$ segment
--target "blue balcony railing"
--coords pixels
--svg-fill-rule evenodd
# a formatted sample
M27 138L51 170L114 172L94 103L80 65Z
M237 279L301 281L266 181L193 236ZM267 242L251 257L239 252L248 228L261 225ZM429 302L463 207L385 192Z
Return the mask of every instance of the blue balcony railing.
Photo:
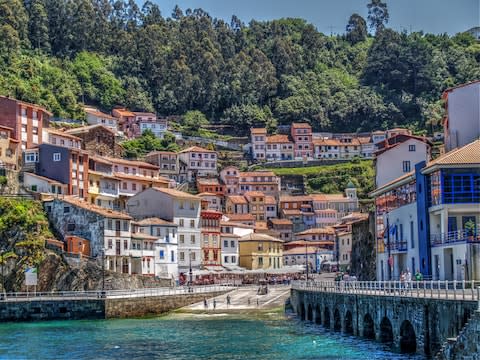
M480 234L478 231L466 230L459 230L457 231L453 231L444 233L436 234L431 234L430 238L430 242L431 246L440 246L458 243L467 242L469 243L478 242L480 243Z

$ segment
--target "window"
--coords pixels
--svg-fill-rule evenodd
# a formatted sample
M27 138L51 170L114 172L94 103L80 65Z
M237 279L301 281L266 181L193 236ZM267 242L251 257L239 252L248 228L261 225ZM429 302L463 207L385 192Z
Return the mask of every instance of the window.
M179 209L184 209L184 202L183 201L179 201Z
M224 256L224 263L228 263L228 256Z
M194 228L195 226L195 220L190 220L190 228Z
M232 240L230 244L233 249L235 246L235 241Z
M65 208L64 206L64 214L66 214L70 212L70 207L66 206Z
M236 256L231 256L231 259L232 263L236 262Z
M193 252L191 253L190 254L191 260L194 261L196 260L196 254L197 253Z
M224 248L227 248L228 246L228 240L224 240Z
M184 244L185 241L185 237L182 233L179 237L179 240L180 244Z
M195 206L194 202L190 202L190 210L194 210L195 208Z
M179 226L183 227L184 225L184 219L179 219Z
M412 144L413 145L409 145L409 151L411 152L415 152L416 150L416 145Z
M184 261L185 259L185 253L184 252L180 252L179 255L180 261Z
M135 191L136 191L137 188L136 183L132 183L132 190Z
M123 224L123 231L128 232L129 230L129 223L128 221L124 221Z
M124 249L127 250L128 248L128 240L124 240Z
M170 254L171 262L175 262L175 259L174 252L172 249Z
M122 189L126 190L127 188L127 184L128 183L124 182L122 184Z
M410 232L411 248L413 249L415 247L414 234L414 222L412 221L410 221Z
M59 153L53 153L53 161L57 162L61 161L61 154Z
M404 161L402 162L403 172L406 173L411 171L411 168L410 161Z
M113 223L111 219L108 219L107 222L107 230L112 230L113 228Z
M263 257L259 257L258 260L258 266L263 266Z
M195 235L191 235L191 241L190 239L191 244L195 244Z
M159 253L160 260L161 258L163 261L164 257L164 250L160 250Z

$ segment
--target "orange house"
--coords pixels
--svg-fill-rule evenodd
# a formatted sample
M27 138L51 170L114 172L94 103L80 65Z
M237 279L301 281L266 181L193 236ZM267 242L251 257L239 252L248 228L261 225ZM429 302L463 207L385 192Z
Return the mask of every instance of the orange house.
M76 236L66 236L67 248L67 252L75 254L78 254L85 257L90 257L90 241L80 237Z

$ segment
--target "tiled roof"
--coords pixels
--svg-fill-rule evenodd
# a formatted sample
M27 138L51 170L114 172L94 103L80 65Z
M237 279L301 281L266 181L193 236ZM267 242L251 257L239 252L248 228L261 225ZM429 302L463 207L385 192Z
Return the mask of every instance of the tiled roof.
M277 203L274 197L272 196L265 196L265 204L272 205L276 205Z
M237 227L241 228L250 229L254 229L254 226L245 224L240 222L221 220L220 223L221 226ZM232 214L225 214L225 216L227 216Z
M154 236L147 234L139 232L135 233L132 233L132 238L140 239L151 240L157 240L159 237Z
M136 115L132 112L126 109L115 109L112 111L118 112L121 116L132 117Z
M239 177L267 177L265 176L272 177L276 175L271 171L252 171L250 172L239 172Z
M267 222L265 221L256 221L255 224L255 229L262 230L266 230L268 229Z
M336 201L340 200L349 201L350 199L346 197L343 193L337 193L333 194L312 194L310 195L315 203L315 201Z
M175 189L167 188L160 188L155 187L151 188L157 191L158 191L176 198L189 199L194 200L201 201L201 198L197 196L181 191Z
M132 113L136 116L145 116L156 117L156 114L149 112L134 112Z
M403 134L398 134L377 143L378 150L373 153L377 156L382 154L386 151L391 149L411 139L423 142L431 146L433 144L425 137Z
M64 196L57 199L60 201L65 202L72 205L98 214L108 218L121 219L130 220L132 219L128 214L101 207L94 204L89 203L76 197L70 196Z
M206 149L198 146L194 146L187 148L179 152L179 153L194 152L211 153L215 153L215 151Z
M291 126L293 128L310 128L311 130L311 125L307 123L292 123Z
M341 144L339 140L335 139L315 139L312 141L314 145L325 146L340 146Z
M230 196L225 197L233 203L236 204L247 204L247 201L244 196L238 195L234 195Z
M294 247L287 250L284 250L283 253L284 256L295 255L304 255L305 253L309 254L316 253L314 252L318 251L318 247L310 246L304 247L306 246L301 246L299 247Z
M273 136L268 136L266 139L266 143L288 143L293 142L289 139L288 135L271 135Z
M248 191L244 193L244 196L247 197L263 197L266 195L263 192L259 191Z
M244 214L225 214L225 216L231 221L235 221L233 222L240 221L254 221L255 219L255 218L252 214L248 213Z
M135 160L130 160L118 158L116 158L104 156L103 158L109 161L114 164L118 164L127 165L135 167L136 166L153 170L160 170L159 166L154 165L146 162Z
M283 243L283 240L264 234L260 233L252 233L247 235L243 236L239 239L240 242L253 241L262 241L279 242Z
M101 124L91 124L93 125L84 126L67 130L64 132L71 134L76 134L85 133L89 131L99 127L115 135L115 132L111 129Z
M312 228L295 234L296 236L303 235L308 235L325 234L329 234L333 235L334 234L334 230L332 228L328 228L328 227L326 228Z
M69 133L55 129L51 128L45 128L45 132L46 131L49 133L61 136L72 139L80 141L82 141L82 139Z
M293 225L292 221L289 219L282 219L275 218L268 220L274 225Z
M196 195L201 197L205 196L218 196L217 194L208 192L203 192Z
M302 212L300 210L294 209L283 209L282 212L285 216L291 216L298 215L302 215Z
M24 176L31 176L47 182L53 184L67 185L58 181L45 177L33 173L27 172L26 173L25 171Z
M458 166L471 166L473 165L480 166L480 139L472 142L460 148L455 149L447 153L428 163L426 167L422 171L422 173L428 173L439 167Z
M197 184L202 185L220 185L220 184L217 178L197 178Z
M251 128L251 134L265 134L267 133L266 128Z
M85 110L86 113L89 114L99 117L114 120L118 120L117 118L105 113L99 111L89 110Z
M292 247L298 246L300 247L305 246L305 244L313 246L330 246L334 245L334 241L323 240L319 241L301 240L294 240L296 241L291 241L287 243L285 243L285 246Z
M284 195L279 197L279 201L282 202L299 202L312 201L312 197L308 195L290 196L292 195Z
M114 177L116 178L135 181L151 183L170 183L171 180L168 179L163 177L154 177L156 178L142 176L138 175L119 173L120 172L114 172Z

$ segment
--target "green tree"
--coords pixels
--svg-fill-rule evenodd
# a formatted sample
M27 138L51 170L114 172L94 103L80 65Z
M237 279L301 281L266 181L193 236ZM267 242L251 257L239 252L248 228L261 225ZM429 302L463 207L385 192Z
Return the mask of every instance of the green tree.
M267 106L261 107L257 105L249 104L242 105L235 105L225 111L222 118L223 123L231 125L237 129L240 134L248 135L251 127L266 127L269 132L273 132L276 130L277 122L269 108Z
M183 116L183 133L188 136L195 136L199 134L199 130L203 128L209 124L209 122L205 115L201 111L196 110L186 112Z
M359 15L355 13L350 16L348 23L346 27L346 37L349 42L353 45L357 43L365 40L368 34L367 30L367 26L365 20Z
M370 28L376 32L383 30L388 22L389 18L389 12L388 14L387 4L379 0L373 0L367 5L368 11L368 19Z
M21 45L28 42L27 33L28 16L24 6L23 5L20 0L0 0L0 40L0 50L4 53L10 53L19 49Z
M48 18L47 13L45 8L45 4L43 0L32 0L30 4L29 11L29 26L28 26L30 42L34 48L42 50L46 52L50 52L51 48L49 38L49 29Z

